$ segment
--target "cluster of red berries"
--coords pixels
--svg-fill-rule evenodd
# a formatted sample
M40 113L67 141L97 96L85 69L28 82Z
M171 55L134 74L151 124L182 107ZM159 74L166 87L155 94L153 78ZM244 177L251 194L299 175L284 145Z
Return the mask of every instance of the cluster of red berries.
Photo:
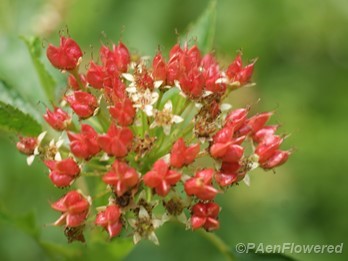
M265 126L272 113L262 113L248 118L249 108L230 110L223 102L230 91L250 83L255 62L243 66L240 53L225 71L221 68L212 54L202 56L197 46L188 47L177 44L170 50L167 62L159 50L151 62L148 58L131 56L126 46L122 43L108 47L103 44L99 53L100 63L91 60L85 73L79 71L83 53L77 43L69 37L61 37L59 46L48 45L47 56L52 65L61 71L69 73L67 89L62 99L43 115L44 120L56 131L51 134L61 133L58 141L44 142L47 138L44 133L37 137L21 137L17 145L18 150L29 156L31 162L35 156L40 156L49 170L49 177L55 186L61 188L76 186L77 190L71 190L51 205L54 210L61 212L61 217L53 224L65 226L65 233L70 241L75 240L84 241L83 233L86 223L92 222L106 230L111 238L120 234L123 229L132 228L135 242L144 237L158 242L153 230L170 218L177 218L193 229L205 228L208 232L219 228L218 215L221 207L213 201L217 194L244 179L247 173L259 166L264 169L271 169L284 163L291 152L278 149L284 138L275 134L278 126ZM88 176L102 177L94 182L103 181L105 190L93 196L84 196L89 191L73 183L78 179L84 179ZM196 158L210 157L215 165L204 169ZM106 201L102 207L91 208L92 198ZM246 155L245 148L250 144L252 152ZM160 201L164 208L156 208Z

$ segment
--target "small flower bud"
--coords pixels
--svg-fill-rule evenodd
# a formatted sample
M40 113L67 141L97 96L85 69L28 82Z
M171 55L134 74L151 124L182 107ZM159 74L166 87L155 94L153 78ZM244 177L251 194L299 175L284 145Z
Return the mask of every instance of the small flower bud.
M98 137L98 143L101 148L109 155L111 155L117 157L123 157L127 155L132 144L133 138L133 134L130 129L129 129L125 127L116 127L113 123L109 128L107 133Z
M36 137L19 137L19 140L16 145L17 149L22 153L26 155L31 155L33 154L36 147L38 143L38 141Z
M148 172L143 176L144 184L148 186L148 187L155 188L157 194L161 196L165 196L169 193L171 186L175 185L180 179L181 178L181 174L180 173L173 170L170 170L168 165L164 160L160 159L161 160L156 161L151 171Z
M59 107L55 107L53 112L48 109L46 110L46 114L43 115L44 118L47 123L53 128L58 131L61 131L67 128L68 125L70 124L71 120L70 116L64 111L60 108Z
M205 170L198 171L193 178L188 179L185 183L184 185L185 191L189 196L193 195L197 197L202 200L213 200L218 192L219 191L212 186L212 178L214 174L214 170L212 169L203 169Z
M220 206L213 202L205 203L201 203L201 202L196 204L192 207L191 226L193 230L203 227L206 231L210 231L218 229L219 227L218 215L220 211Z
M88 200L81 194L77 191L71 191L57 201L51 204L51 207L55 210L61 212L62 214L58 220L53 224L57 226L64 225L67 227L79 227L84 223L87 216L90 204Z
M139 180L139 176L135 170L129 166L124 162L117 160L115 160L110 171L106 173L103 177L103 182L112 186L113 186L114 190L118 197L122 196L124 194L131 189L137 185Z
M86 159L84 160L89 160L92 156L96 155L100 150L100 148L97 141L98 133L90 126L86 124L82 124L81 127L81 133L76 133L68 132L68 137L70 141L70 147L71 151L76 157Z
M98 106L98 102L96 98L96 97L89 93L81 91L75 91L73 94L65 97L66 101L68 102L72 109L81 119L85 119L91 117L94 113Z
M99 212L96 217L95 224L102 227L109 233L109 237L111 238L116 236L121 232L122 228L122 223L120 219L121 215L121 211L117 205L108 205L105 210Z
M48 160L44 162L46 166L50 169L50 172L49 177L54 185L58 187L66 187L71 185L71 184L78 175L80 173L80 169L76 162L71 158L70 158L65 159L60 161Z
M50 44L49 45L46 53L48 58L52 65L58 69L63 70L71 70L75 69L78 65L79 60L82 56L83 54L79 46L75 41L70 38L67 38L63 36L60 39L60 46L56 47Z

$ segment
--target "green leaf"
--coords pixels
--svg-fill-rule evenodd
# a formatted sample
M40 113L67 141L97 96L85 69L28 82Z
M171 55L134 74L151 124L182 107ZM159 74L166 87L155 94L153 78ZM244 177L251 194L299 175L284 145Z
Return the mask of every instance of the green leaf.
M42 53L42 50L41 41L38 37L34 37L29 39L24 37L20 37L25 43L27 47L29 52L35 68L39 77L40 82L44 90L49 101L54 101L55 99L55 95L56 83L52 76L49 73L45 68L40 58Z
M205 11L203 13L194 24L189 25L188 30L188 35L182 36L179 41L182 43L191 37L197 39L197 44L199 48L204 52L202 53L207 53L212 50L214 40L216 24L216 0L212 0Z
M51 258L59 260L62 256L63 257L68 260L75 260L82 255L80 249L75 248L71 245L61 245L54 243L42 241L40 241L39 244L46 252Z
M34 118L11 105L0 101L0 129L10 132L14 132L20 134L32 136L38 135L42 131L41 126Z
M23 232L31 236L35 239L38 240L40 236L40 231L35 222L35 217L33 213L29 213L25 215L21 216L15 216L9 213L8 212L1 204L0 206L0 220L2 220L16 227Z

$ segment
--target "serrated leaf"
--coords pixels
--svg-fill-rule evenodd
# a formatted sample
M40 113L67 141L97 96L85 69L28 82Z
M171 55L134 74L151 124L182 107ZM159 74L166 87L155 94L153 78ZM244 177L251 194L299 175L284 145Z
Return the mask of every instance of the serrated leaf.
M56 83L54 79L51 75L46 69L40 58L42 53L41 48L42 48L41 44L41 40L39 38L35 37L29 39L24 37L20 37L25 43L27 47L37 73L41 84L49 101L54 101L55 99L55 95Z
M216 24L216 0L212 0L209 4L207 8L198 19L195 23L189 25L188 30L188 38L186 35L181 37L180 40L181 43L192 37L197 40L197 44L199 48L204 52L202 53L207 53L212 50L214 40Z
M39 122L42 120L42 117L38 111L34 109L31 103L17 91L17 89L0 76L0 101L5 102L3 103L9 104L30 115L36 120Z
M34 136L38 135L41 131L41 126L34 118L18 109L11 105L0 101L0 129L10 132L14 132L23 135Z

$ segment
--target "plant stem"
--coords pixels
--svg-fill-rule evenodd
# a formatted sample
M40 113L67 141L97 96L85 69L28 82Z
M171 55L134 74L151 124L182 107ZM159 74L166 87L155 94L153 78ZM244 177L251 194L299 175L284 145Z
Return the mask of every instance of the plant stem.
M216 247L219 251L221 253L226 257L226 260L233 261L237 260L236 259L232 252L226 243L217 235L215 233L207 232L203 230L199 230L200 234Z

